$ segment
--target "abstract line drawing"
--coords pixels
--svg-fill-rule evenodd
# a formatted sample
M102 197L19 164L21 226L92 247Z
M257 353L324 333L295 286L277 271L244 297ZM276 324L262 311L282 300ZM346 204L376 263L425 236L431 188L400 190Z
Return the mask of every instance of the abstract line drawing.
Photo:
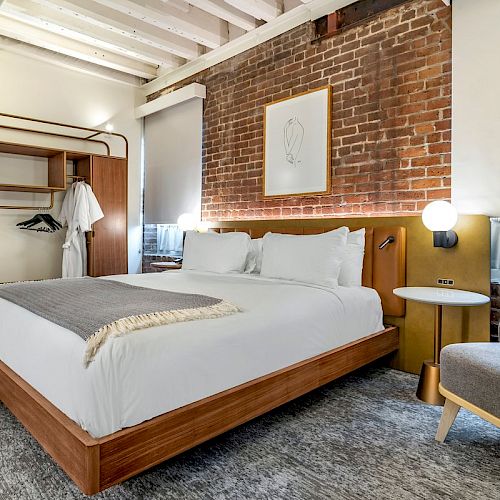
M306 196L310 194L326 194L330 192L331 182L331 124L332 112L331 108L332 92L330 85L274 101L265 105L263 129L264 134L263 182L263 197Z
M305 131L297 116L295 116L287 121L284 126L284 148L286 161L293 166L296 167L303 163L299 160L299 156L302 147Z

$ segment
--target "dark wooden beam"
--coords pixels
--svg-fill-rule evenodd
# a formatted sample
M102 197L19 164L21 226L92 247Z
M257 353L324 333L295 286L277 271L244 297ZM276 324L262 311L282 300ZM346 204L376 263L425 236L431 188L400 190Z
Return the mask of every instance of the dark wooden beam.
M316 25L316 36L315 40L335 35L351 27L357 26L369 20L380 13L413 0L359 0L353 3L315 21Z

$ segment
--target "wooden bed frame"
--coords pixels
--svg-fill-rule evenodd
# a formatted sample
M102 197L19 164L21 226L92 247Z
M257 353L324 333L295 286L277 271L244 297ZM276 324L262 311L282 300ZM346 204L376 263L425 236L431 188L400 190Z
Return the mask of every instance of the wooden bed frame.
M254 418L398 349L399 335L397 327L390 326L382 331L264 376L164 414L145 422L98 439L92 437L58 409L0 360L0 399L86 495L91 495L123 481L147 469ZM393 300L392 289L405 284L405 228L396 227L368 228L365 255L364 284L370 283L381 295L385 312L394 316L404 316L404 301ZM389 236L393 236L395 241L379 250L378 246ZM294 226L283 232L303 234L299 226ZM315 233L325 231L335 226L327 225ZM237 227L251 233L250 227ZM235 230L234 225L220 230Z

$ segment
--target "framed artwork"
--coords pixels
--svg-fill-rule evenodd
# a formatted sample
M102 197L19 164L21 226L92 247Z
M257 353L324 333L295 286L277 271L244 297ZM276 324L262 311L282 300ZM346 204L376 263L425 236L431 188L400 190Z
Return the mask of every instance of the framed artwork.
M330 193L331 182L331 86L326 86L265 105L264 118L264 166L263 191L264 197L280 197Z

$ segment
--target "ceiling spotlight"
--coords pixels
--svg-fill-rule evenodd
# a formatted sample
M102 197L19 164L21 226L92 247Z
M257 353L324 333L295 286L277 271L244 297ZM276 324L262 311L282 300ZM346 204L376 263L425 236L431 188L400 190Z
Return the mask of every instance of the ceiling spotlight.
M109 133L113 132L114 128L114 127L111 123L107 123L105 126L105 130Z

